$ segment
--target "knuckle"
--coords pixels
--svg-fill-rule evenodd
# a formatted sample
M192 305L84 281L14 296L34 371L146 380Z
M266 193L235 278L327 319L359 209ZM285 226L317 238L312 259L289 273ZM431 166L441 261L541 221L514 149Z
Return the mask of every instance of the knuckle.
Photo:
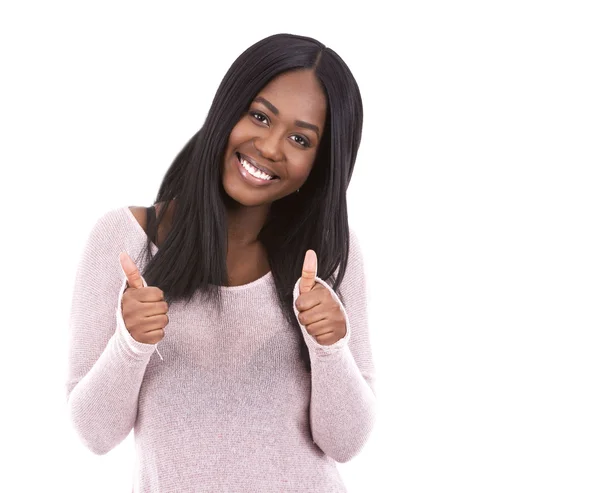
M122 311L123 319L126 320L131 319L131 313L130 304L126 302L124 302L122 306Z

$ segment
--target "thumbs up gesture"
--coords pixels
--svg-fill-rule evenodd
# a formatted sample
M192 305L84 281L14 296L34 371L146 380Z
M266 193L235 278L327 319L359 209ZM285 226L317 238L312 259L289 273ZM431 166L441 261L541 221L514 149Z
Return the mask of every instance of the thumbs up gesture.
M134 339L139 342L149 344L156 344L164 338L164 327L170 322L167 315L168 305L164 300L164 292L157 287L144 286L145 283L136 265L126 252L121 252L119 258L121 267L127 279L128 288L123 292L121 309L126 328Z
M344 314L338 302L334 299L329 290L317 281L317 254L312 250L308 250L305 256L302 273L299 284L299 294L295 304L299 313L298 318L301 324L305 326L307 331L320 345L331 345L344 337L347 331Z

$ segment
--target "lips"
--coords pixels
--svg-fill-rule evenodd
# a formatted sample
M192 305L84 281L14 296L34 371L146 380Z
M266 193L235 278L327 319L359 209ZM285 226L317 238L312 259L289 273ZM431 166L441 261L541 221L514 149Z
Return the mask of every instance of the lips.
M254 160L246 155L237 152L238 158L241 158L248 162L253 166L264 173L265 173L271 176L275 179L279 178L280 177L269 168L261 165L260 165Z

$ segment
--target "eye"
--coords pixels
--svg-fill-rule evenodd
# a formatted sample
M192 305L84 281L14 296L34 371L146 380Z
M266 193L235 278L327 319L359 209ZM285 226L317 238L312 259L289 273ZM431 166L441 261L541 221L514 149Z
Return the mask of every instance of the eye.
M251 118L260 123L269 123L269 120L267 116L260 112L250 110L248 113ZM309 140L303 136L297 134L293 136L294 142L305 148L310 148L311 144Z
M300 142L297 140L295 141L304 147L310 147L310 142L306 139L303 137L299 135L295 135L292 137L296 137L302 142Z
M268 122L268 118L263 114L258 112L252 111L249 112L249 113L252 118L262 123L266 123ZM264 121L260 119L264 117Z

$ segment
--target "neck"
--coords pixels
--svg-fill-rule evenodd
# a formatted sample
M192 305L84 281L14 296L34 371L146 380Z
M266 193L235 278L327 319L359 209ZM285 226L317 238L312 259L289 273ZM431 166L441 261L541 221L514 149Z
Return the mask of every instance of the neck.
M265 205L254 207L249 207L238 204L227 208L228 234L228 244L235 247L242 247L251 245L257 242L258 236L267 219L270 207Z

